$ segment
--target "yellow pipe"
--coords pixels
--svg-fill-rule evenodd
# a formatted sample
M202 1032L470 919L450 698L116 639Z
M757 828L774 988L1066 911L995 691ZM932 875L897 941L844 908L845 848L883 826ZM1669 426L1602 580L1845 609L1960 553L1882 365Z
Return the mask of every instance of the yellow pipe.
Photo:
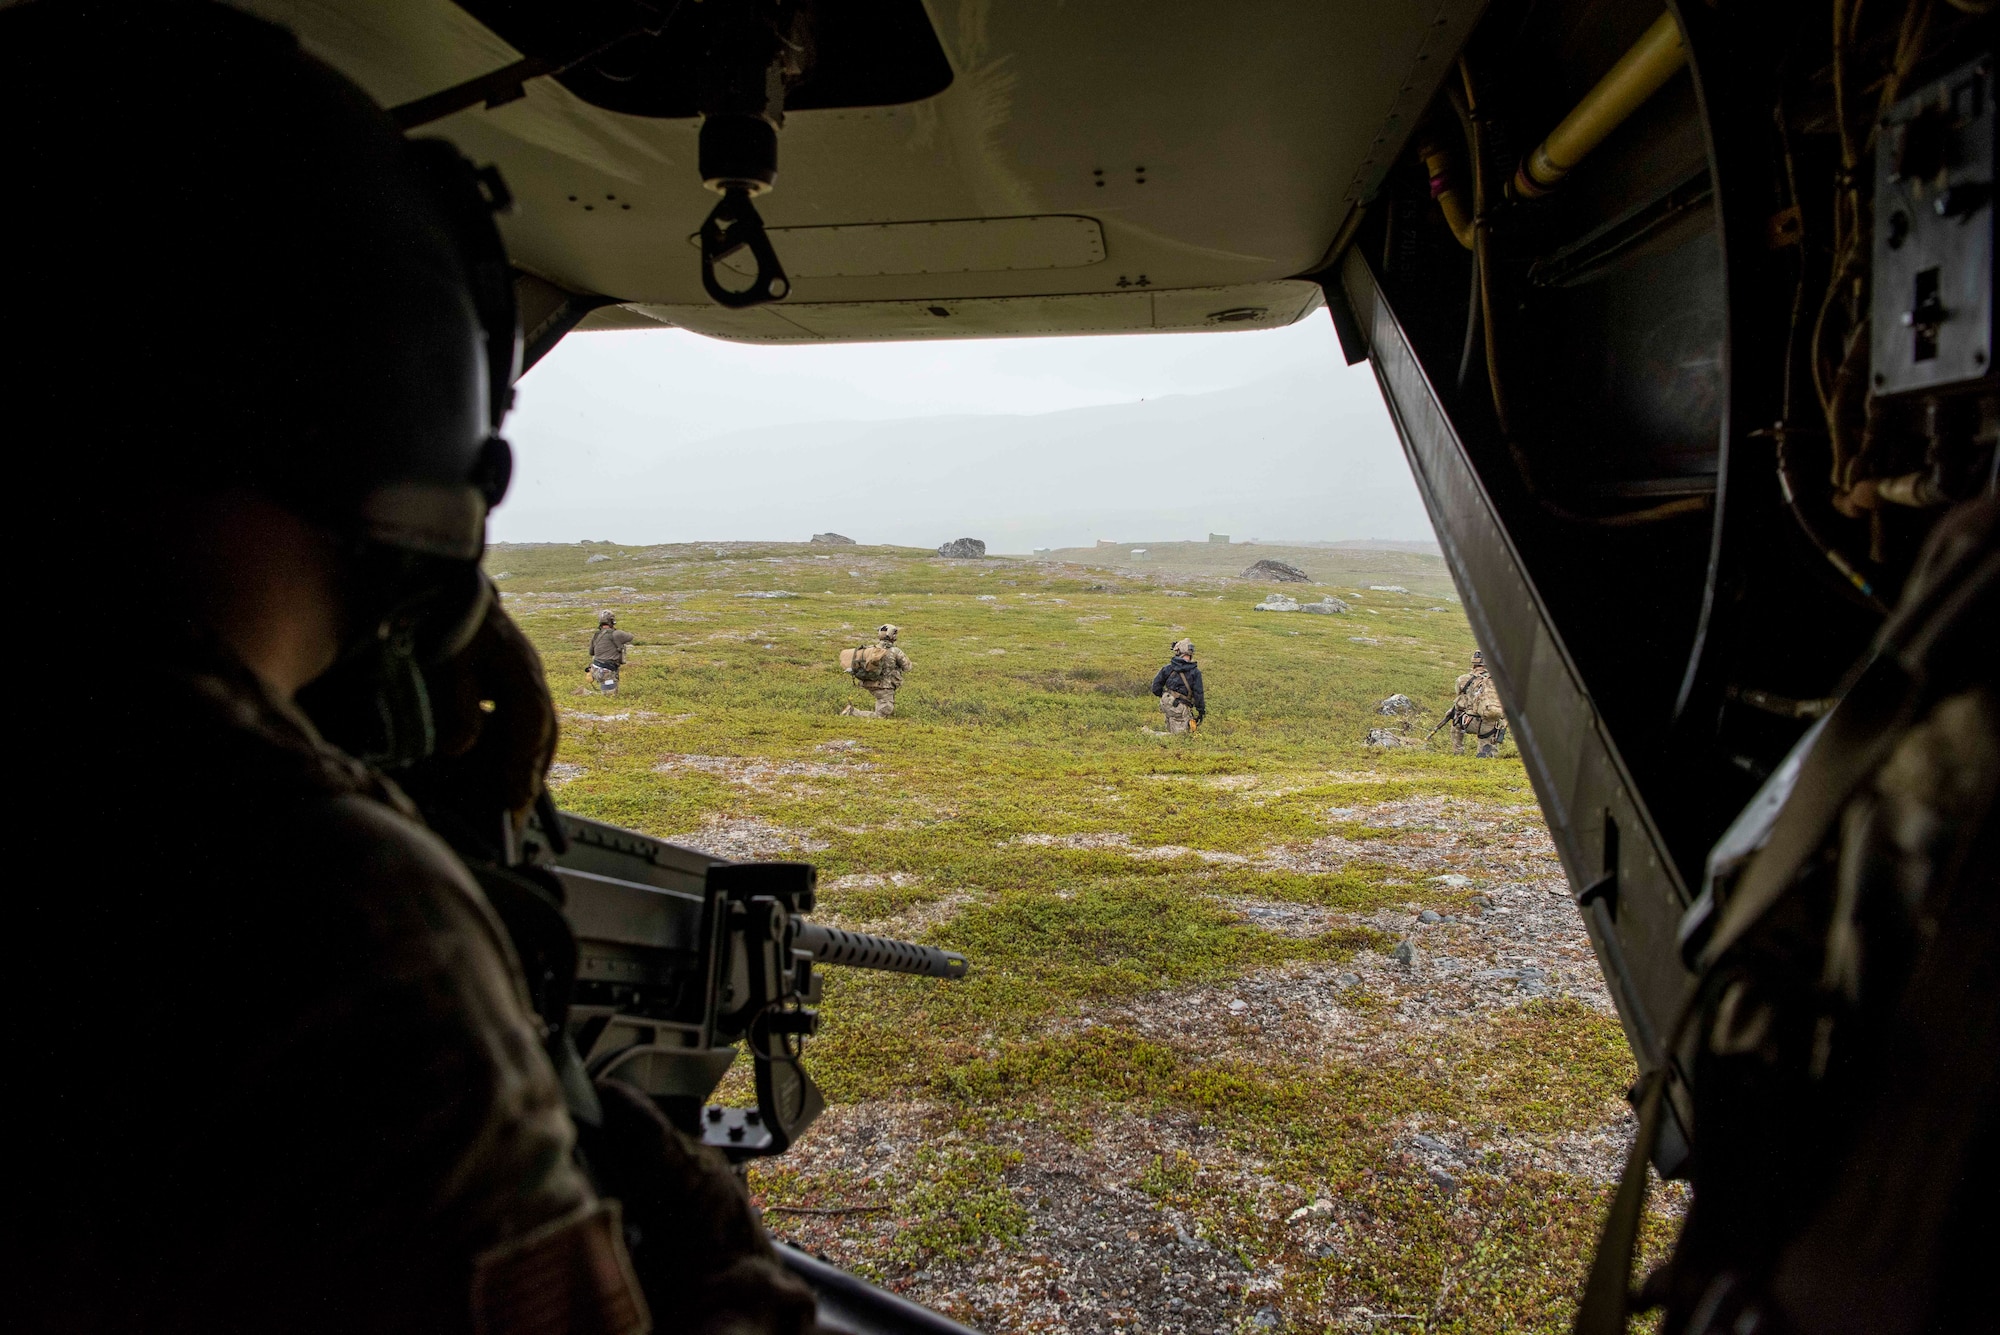
M1470 251L1475 247L1474 219L1458 180L1452 155L1434 140L1425 140L1419 146L1418 153L1429 175L1431 191L1452 234L1462 247Z
M1521 164L1512 183L1516 196L1533 197L1547 193L1686 63L1687 55L1678 25L1671 13L1664 13Z

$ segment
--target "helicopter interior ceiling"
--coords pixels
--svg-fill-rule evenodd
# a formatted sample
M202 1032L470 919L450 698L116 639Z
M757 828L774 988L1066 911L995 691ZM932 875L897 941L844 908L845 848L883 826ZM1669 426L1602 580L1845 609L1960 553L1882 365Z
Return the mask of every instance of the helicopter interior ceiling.
M793 283L787 300L732 311L704 295L694 237L716 199L696 171L698 120L677 80L672 27L650 48L628 44L587 68L527 82L519 100L460 111L425 129L498 166L516 201L502 225L516 265L565 292L609 299L579 329L680 327L731 340L788 342L1274 327L1295 322L1322 304L1321 287L1300 277L1320 267L1352 206L1371 195L1482 7L1473 0L1317 3L1276 0L1241 6L1101 0L1087 4L930 0L869 6L823 0L817 71L788 98L775 188L756 202ZM243 0L244 6L295 29L308 49L357 80L386 106L407 102L512 63L547 41L572 8L546 0Z

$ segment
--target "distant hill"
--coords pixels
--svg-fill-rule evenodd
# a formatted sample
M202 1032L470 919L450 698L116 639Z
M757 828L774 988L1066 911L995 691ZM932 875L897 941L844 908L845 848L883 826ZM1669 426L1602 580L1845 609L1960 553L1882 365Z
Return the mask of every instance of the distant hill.
M1156 579L1180 575L1207 579L1236 577L1259 560L1276 560L1302 569L1314 583L1364 588L1371 584L1399 586L1415 593L1441 597L1455 596L1451 578L1436 544L1387 540L1355 540L1343 542L1139 542L1055 549L1041 555L1043 559L1120 571Z

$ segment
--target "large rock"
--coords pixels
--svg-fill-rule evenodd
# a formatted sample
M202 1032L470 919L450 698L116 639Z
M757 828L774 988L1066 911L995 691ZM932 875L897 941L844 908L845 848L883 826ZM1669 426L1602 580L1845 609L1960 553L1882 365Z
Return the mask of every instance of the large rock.
M1382 748L1420 747L1424 744L1420 739L1386 728L1370 728L1365 740L1367 746Z
M986 554L986 544L981 540L970 538L960 538L945 543L936 549L939 556L953 558L983 558Z
M1275 612L1296 612L1300 610L1300 604L1294 599L1282 593L1273 593L1257 604L1252 610Z
M811 545L856 545L854 539L834 532L812 534L810 541Z
M1243 572L1242 578L1253 580L1269 580L1281 582L1309 582L1309 577L1303 570L1283 562L1270 559L1260 559Z
M1350 610L1348 605L1340 600L1329 596L1324 596L1318 602L1303 604L1300 609L1303 612L1327 615L1346 614Z
M1421 713L1421 706L1405 694L1397 693L1381 701L1375 708L1376 714L1392 717L1403 717Z

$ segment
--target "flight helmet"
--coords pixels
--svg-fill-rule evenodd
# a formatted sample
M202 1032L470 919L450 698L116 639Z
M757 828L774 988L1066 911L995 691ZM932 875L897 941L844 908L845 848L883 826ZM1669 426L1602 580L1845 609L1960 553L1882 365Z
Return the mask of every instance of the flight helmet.
M0 19L0 98L10 129L0 150L25 263L16 276L44 327L10 371L10 393L82 428L77 443L94 461L89 485L143 496L156 487L248 487L352 541L451 560L475 560L483 549L485 512L506 492L512 457L497 431L510 402L519 346L511 274L491 215L505 188L440 140L407 141L356 85L304 52L286 30L219 5L170 0L64 5L18 4ZM129 321L113 358L105 347L107 326Z
M0 11L0 179L7 180L16 249L34 259L11 274L13 303L38 322L0 371L11 408L21 419L62 425L65 450L51 453L50 504L38 519L54 535L119 525L160 508L162 497L247 489L311 521L334 538L342 555L343 657L322 683L361 719L404 719L402 753L428 746L429 724L416 669L456 653L482 621L493 593L479 568L487 513L508 488L512 453L498 434L520 358L511 272L492 214L507 198L496 174L478 171L442 140L406 140L358 86L303 51L289 31L224 6L191 0L105 0L88 6L33 0ZM354 739L300 696L325 731L360 754L381 756L383 746Z

